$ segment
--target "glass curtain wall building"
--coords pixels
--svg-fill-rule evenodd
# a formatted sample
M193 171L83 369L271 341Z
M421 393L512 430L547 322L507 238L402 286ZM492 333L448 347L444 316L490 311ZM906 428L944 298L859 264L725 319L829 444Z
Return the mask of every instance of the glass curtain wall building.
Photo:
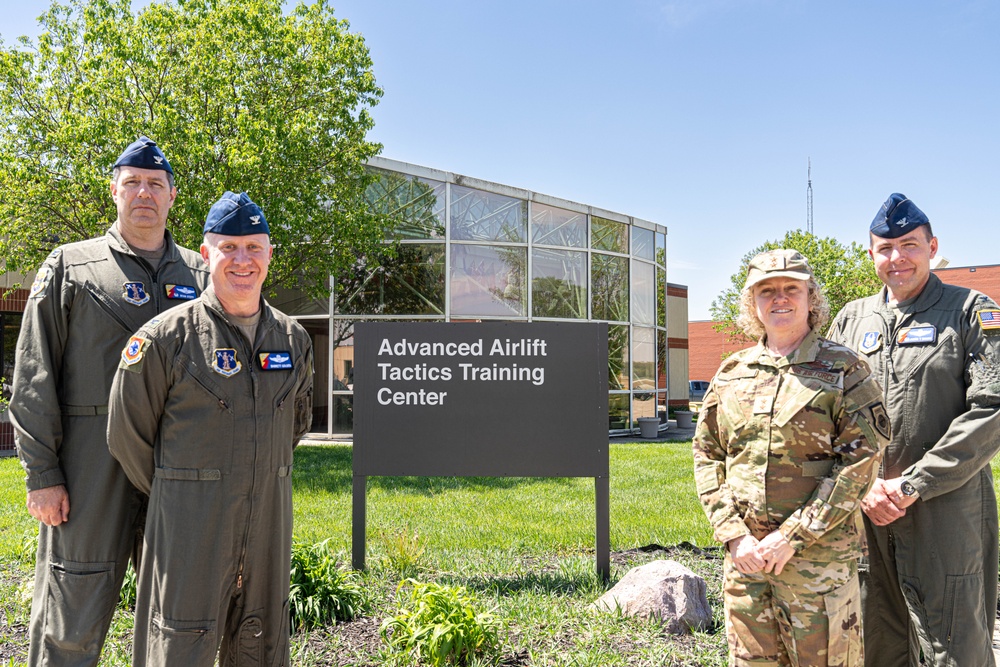
M328 302L305 299L300 294L281 292L270 302L299 320L314 336L317 378L313 430L335 436L353 433L353 323L366 320L421 321L481 321L486 320L579 322L600 321L609 323L609 432L632 430L640 417L657 417L666 422L668 395L666 227L646 221L525 190L377 157L368 163L377 178L366 193L370 206L396 221L387 238L399 243L396 255L360 260L351 273L331 278L332 292Z

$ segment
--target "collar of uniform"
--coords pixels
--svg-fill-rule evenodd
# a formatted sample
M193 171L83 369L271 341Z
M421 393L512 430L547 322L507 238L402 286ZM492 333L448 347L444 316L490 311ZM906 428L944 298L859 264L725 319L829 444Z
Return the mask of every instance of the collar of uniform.
M226 312L218 298L213 285L209 284L202 293L201 297L209 309L215 311L216 314L228 322ZM258 324L258 328L266 326L270 326L274 318L262 295L260 298L260 319Z
M766 349L763 337L758 343L753 356L753 363L781 368L786 366L814 362L819 352L819 334L814 330L810 330L803 339L798 347L791 355L777 359Z
M936 274L931 272L928 281L919 295L895 306L904 314L926 311L935 305L941 298L944 290L943 283ZM887 302L887 288L883 287L879 294L879 310L887 313L891 310Z
M121 253L135 256L135 254L122 237L117 227L117 224L112 224L107 232L107 236L111 239L109 242L113 249ZM166 244L163 261L175 261L180 259L180 253L168 229L165 229L165 238Z

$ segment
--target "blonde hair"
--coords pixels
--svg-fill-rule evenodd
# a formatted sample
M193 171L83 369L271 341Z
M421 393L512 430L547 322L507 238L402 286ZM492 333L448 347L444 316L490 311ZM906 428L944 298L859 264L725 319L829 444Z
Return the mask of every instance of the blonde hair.
M743 333L758 340L764 336L765 332L764 326L757 315L753 292L753 286L743 288L740 294L738 315L736 319L736 323ZM828 323L830 316L829 304L827 300L815 278L811 277L807 280L809 313L808 324L813 331L819 331Z

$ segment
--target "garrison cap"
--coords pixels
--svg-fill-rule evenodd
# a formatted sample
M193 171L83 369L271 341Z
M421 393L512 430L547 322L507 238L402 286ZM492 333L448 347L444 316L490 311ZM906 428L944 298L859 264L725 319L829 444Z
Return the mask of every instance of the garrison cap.
M775 249L758 254L750 261L746 283L744 289L747 289L764 280L775 277L784 277L807 281L814 276L804 256L796 250L790 249Z
M243 236L255 234L270 234L268 225L261 209L249 197L245 192L237 194L227 190L220 199L210 209L204 226L203 233L213 233L231 236Z
M119 157L113 167L131 166L139 168L163 170L173 174L172 169L164 154L154 141L143 135L127 147Z
M926 215L910 200L904 195L900 193L893 193L880 208L871 225L870 231L874 236L882 238L897 238L906 234L921 226L930 222Z

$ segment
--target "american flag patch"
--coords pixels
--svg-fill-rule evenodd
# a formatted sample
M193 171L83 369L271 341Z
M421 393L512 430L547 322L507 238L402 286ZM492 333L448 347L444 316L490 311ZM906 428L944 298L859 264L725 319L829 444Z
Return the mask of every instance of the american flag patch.
M983 330L1000 330L1000 310L992 309L987 310L985 309L977 312L980 325Z

